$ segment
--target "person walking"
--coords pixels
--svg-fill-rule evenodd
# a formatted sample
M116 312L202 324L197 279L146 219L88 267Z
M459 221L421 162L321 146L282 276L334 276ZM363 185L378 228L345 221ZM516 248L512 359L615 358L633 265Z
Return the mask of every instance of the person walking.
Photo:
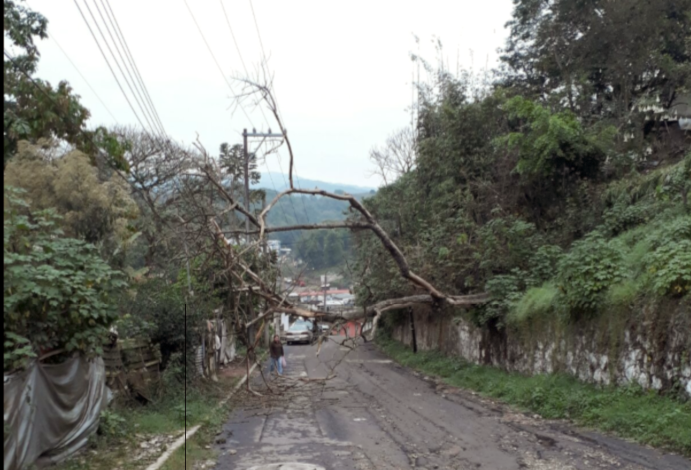
M271 361L270 374L276 369L278 376L283 376L283 362L284 352L282 343L281 343L279 335L275 334L273 340L270 345L270 353Z

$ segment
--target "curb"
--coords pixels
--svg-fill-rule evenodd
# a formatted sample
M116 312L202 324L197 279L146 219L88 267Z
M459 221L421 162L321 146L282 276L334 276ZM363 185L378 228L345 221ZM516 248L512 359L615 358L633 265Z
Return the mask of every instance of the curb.
M185 443L187 439L191 437L203 426L199 424L186 431L184 435L179 438L153 463L146 468L146 470L159 470L161 467L174 452ZM248 379L258 365L258 362L251 367L249 371L233 388L227 397L220 402L219 401L218 407L223 406Z

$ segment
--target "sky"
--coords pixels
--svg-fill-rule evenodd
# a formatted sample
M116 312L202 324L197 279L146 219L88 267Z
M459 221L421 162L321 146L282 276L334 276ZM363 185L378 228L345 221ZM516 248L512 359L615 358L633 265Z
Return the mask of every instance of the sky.
M505 44L512 5L511 0L459 1L374 1L242 0L179 0L157 1L114 0L109 3L167 135L188 146L198 138L209 152L216 155L221 142L242 143L242 129L278 130L266 107L264 114L248 100L243 109L233 105L242 89L239 78L253 77L266 56L279 109L295 153L295 171L300 177L376 188L381 184L368 157L371 147L383 144L390 134L410 123L413 75L417 69L410 57L413 52L434 63L437 56L433 42L441 40L443 60L451 71L462 69L478 71L497 65L498 51ZM26 5L47 17L49 38L38 43L41 57L37 76L54 84L66 79L92 114L89 125L139 125L79 11L74 1L27 0ZM88 4L115 53L96 5L104 12L104 0L77 0L143 124L148 126L86 8ZM288 160L286 148L262 161L259 170L287 173Z

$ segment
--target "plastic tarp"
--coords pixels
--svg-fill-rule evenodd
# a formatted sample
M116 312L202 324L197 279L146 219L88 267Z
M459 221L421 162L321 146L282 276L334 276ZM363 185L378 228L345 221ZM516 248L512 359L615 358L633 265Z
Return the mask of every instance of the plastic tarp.
M89 437L97 430L100 413L107 406L110 394L105 382L105 367L102 358L88 360L82 357L74 357L60 364L43 364L35 362L26 370L4 377L4 470L21 470L33 464L40 466L61 461L86 444Z

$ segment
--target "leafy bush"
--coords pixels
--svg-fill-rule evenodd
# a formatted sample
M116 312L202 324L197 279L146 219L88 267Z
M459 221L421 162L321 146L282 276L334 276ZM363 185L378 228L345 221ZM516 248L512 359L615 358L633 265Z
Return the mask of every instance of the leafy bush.
M551 245L541 245L535 252L530 259L529 264L529 273L525 283L529 286L537 286L554 278L557 272L558 263L563 254L563 250L559 246Z
M510 311L514 304L521 297L521 271L515 270L512 274L496 276L487 281L485 288L490 295L491 300L477 310L476 318L481 324L493 319L503 319L506 314Z
M655 204L639 204L633 205L627 202L621 202L604 212L604 226L607 231L613 235L616 235L624 231L636 226L649 220L656 210L658 209Z
M534 224L525 221L517 217L498 217L491 220L485 225L478 229L478 248L477 257L480 261L480 268L491 274L504 272L505 273L515 268L525 269L529 261L543 241Z
M574 243L570 251L563 256L559 262L558 287L565 295L565 300L570 308L581 311L595 311L601 299L600 294L610 286L623 280L627 273L622 260L622 248L616 243L608 240L599 232L593 232L584 239Z
M109 327L116 318L113 297L115 291L124 287L125 282L120 274L112 269L98 256L94 247L81 241L65 237L55 224L56 216L50 211L32 212L19 196L19 190L5 189L4 233L4 370L22 365L20 356L29 357L29 344L33 353L60 348L70 351L79 351L89 354L100 354ZM20 215L18 209L22 210L26 215Z
M127 420L117 413L111 410L106 409L101 412L99 422L98 433L105 437L124 437L127 433Z
M518 120L520 131L510 133L496 139L497 144L507 146L518 151L519 159L515 169L520 174L548 177L569 170L575 171L581 175L591 177L597 174L600 163L603 162L608 152L608 145L616 131L613 127L609 127L598 130L585 129L575 114L568 110L554 113L536 102L517 95L506 102L505 107L510 119Z
M669 240L647 256L645 259L652 277L653 286L656 292L662 295L668 294L675 295L683 295L691 291L691 240L687 239L680 240Z

